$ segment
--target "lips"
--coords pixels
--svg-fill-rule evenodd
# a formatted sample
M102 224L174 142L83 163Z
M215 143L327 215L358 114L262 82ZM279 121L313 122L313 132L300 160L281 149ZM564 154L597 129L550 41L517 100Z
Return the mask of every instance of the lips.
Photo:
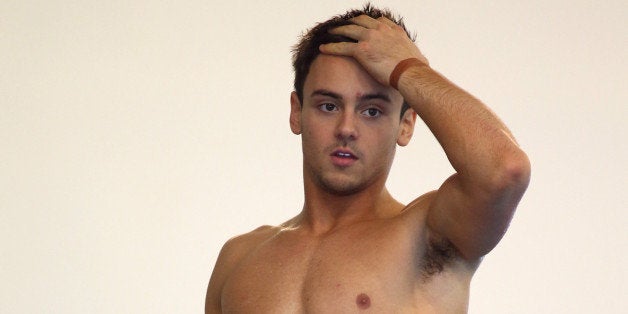
M351 165L356 161L359 159L352 151L344 149L340 149L333 151L331 155L332 163L337 166L342 167L347 167Z

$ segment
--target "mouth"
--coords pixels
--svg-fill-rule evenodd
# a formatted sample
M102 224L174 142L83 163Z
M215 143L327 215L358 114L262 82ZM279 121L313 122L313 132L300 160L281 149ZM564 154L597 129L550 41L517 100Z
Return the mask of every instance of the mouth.
M336 150L330 155L332 156L340 158L344 158L353 159L357 160L359 158L350 151L344 150Z
M352 165L355 161L359 159L354 153L348 150L338 149L340 150L336 150L330 155L332 158L332 163L337 166L342 167L346 167Z

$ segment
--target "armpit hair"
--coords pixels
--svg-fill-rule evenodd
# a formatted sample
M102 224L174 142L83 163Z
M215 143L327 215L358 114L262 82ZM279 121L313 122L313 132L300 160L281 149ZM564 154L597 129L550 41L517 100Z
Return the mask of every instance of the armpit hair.
M433 234L429 236L428 244L424 255L421 260L422 264L422 275L423 279L427 280L433 275L437 274L443 271L446 265L459 256L459 254L457 250L449 240L436 234Z

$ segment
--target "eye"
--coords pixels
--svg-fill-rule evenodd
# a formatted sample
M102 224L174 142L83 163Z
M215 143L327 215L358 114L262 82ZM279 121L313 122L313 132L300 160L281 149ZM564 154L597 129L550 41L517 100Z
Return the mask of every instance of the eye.
M379 109L373 108L369 108L363 111L362 110L362 114L367 116L370 117L377 117L381 115L382 113Z
M319 109L325 112L327 112L338 111L338 107L335 105L331 103L325 103L320 105L319 104Z

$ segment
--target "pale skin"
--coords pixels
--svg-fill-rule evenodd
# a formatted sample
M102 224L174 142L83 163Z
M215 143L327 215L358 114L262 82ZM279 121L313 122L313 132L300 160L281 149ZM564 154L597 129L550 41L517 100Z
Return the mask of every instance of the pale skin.
M376 19L361 16L353 19L353 25L336 28L332 32L356 39L359 43L337 43L320 46L321 54L313 62L305 82L302 101L292 92L290 121L291 131L302 136L305 203L300 214L279 226L264 226L228 241L222 249L210 280L206 301L205 313L350 313L364 311L376 313L467 313L469 283L483 256L495 247L505 232L517 205L529 182L530 166L526 155L519 147L506 127L485 105L429 67L426 59L401 28L385 18ZM425 193L406 206L397 202L386 189L385 184L394 156L396 145L405 146L411 139L418 113L440 143L456 172L437 190ZM401 76L396 90L389 86L389 76L400 60L417 57L427 65L410 67ZM403 99L412 107L399 119Z

